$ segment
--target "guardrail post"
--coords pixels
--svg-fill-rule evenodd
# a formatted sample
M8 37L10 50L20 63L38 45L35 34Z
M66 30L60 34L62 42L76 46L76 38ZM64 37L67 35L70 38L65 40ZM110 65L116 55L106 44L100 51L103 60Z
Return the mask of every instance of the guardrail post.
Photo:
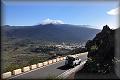
M8 78L12 76L12 72L7 72L2 74L2 78L4 79Z
M22 69L15 69L17 70L13 70L13 74L16 75L22 73Z
M35 64L30 66L32 70L33 69L37 68L37 65Z
M63 60L63 57L61 57L60 60Z
M58 61L60 61L60 58L55 59Z
M54 59L52 60L54 64L57 60L55 59Z
M64 61L66 58L67 57L63 57Z
M48 61L46 61L44 62L43 63L44 66L48 65Z
M23 72L30 71L30 67L28 66L24 67L23 68Z
M43 66L43 63L38 63L37 66L38 68Z
M49 60L48 63L51 64L54 62L51 60Z

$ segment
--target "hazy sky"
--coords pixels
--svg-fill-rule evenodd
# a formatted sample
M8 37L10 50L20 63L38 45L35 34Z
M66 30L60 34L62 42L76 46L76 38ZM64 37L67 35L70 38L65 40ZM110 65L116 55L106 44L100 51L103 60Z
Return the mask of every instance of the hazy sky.
M88 1L77 2L79 1L73 2L42 2L38 1L34 2L35 1L29 2L26 1L22 2L16 2L10 1L8 2L7 0L5 1L3 0L3 24L8 25L34 25L39 24L45 20L48 19L58 20L61 21L66 24L86 25L90 25L94 27L92 28L97 28L102 29L103 25L109 24L108 25L112 28L116 28L118 19L117 18L118 3L117 1L113 1L99 2L100 1L95 2L91 1L87 2Z

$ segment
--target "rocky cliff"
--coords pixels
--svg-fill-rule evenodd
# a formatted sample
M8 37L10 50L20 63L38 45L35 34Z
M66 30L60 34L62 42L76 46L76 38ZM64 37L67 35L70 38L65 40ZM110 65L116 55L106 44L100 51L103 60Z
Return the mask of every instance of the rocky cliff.
M82 70L83 72L92 73L100 73L105 74L110 72L114 72L114 59L115 45L114 46L115 42L114 38L115 36L115 30L110 29L108 25L105 25L100 33L99 32L93 40L89 40L86 44L86 47L89 53L88 54L88 60L85 65L83 69Z

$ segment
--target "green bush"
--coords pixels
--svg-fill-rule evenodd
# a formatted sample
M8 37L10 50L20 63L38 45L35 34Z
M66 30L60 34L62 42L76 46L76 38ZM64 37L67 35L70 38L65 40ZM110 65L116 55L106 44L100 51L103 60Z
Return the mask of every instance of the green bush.
M24 66L13 64L15 65L11 64L9 65L5 68L4 68L2 72L6 72L16 70L14 69L22 68Z
M98 49L97 45L93 45L92 47L91 45L91 51L96 51Z
M34 57L33 58L32 57L28 63L28 64L33 65L31 64L35 64L46 61L47 60L49 59L46 58Z

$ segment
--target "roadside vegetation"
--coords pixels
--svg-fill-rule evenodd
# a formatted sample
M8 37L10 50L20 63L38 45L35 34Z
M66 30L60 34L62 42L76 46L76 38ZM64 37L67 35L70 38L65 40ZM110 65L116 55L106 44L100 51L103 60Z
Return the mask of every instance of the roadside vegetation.
M15 70L16 69L20 68L34 64L35 64L46 61L50 59L56 58L58 56L65 56L69 54L75 54L77 50L70 51L72 50L62 48L62 49L59 48L52 45L61 44L57 42L38 41L40 40L36 41L31 41L27 39L25 40L21 40L12 38L8 38L4 40L3 39L2 45L1 60L2 58L1 63L2 64L1 71L2 73ZM77 52L78 54L81 50Z

